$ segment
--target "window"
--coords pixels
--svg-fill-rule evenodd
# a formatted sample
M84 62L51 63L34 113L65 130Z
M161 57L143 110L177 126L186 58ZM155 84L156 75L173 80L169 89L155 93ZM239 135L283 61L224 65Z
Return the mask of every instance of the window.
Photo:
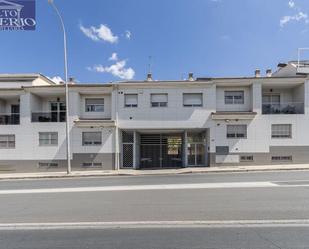
M292 156L272 156L271 159L273 161L292 161Z
M125 107L137 107L138 105L138 95L136 94L126 94L124 95L125 101Z
M82 165L82 167L102 167L102 163L100 162L83 162Z
M219 155L228 155L229 153L229 146L216 146L216 154Z
M154 107L167 107L168 99L168 94L151 94L151 106Z
M227 125L227 138L247 138L247 125Z
M52 162L39 162L38 164L39 168L47 167L48 168L54 168L58 167L58 163Z
M15 135L0 135L0 149L15 148Z
M203 102L202 101L202 93L184 93L183 96L183 106L186 107L201 107Z
M49 146L58 145L58 133L56 132L39 132L39 145L42 146Z
M249 156L240 156L240 161L243 162L249 162L253 161L253 156L251 155Z
M280 94L263 94L262 98L262 102L265 104L278 104L279 106L280 102Z
M226 91L224 92L225 94L225 104L244 104L244 91Z
M83 132L82 135L82 145L85 146L94 146L101 145L102 143L102 133L100 132Z
M88 112L104 112L104 98L88 98L90 99L85 99L85 111Z
M273 124L271 128L271 137L274 138L292 138L292 125L290 124Z

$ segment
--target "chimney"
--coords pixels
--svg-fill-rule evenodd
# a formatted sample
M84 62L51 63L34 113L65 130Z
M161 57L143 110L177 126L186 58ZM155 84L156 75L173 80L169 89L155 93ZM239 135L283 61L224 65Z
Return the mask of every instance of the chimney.
M69 81L68 79L69 82L67 83L71 84L75 84L75 80L74 77L69 77Z
M188 75L188 80L190 81L194 81L193 73L191 71Z
M260 77L261 76L260 73L260 69L256 69L255 72L255 77Z
M147 76L147 81L153 81L152 77L152 73L148 73Z
M271 69L267 69L266 72L266 77L271 77L272 75L272 70Z

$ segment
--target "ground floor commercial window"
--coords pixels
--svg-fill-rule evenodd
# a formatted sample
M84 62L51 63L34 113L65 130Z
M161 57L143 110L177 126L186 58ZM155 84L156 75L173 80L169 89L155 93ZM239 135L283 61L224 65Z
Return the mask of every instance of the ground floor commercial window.
M205 145L206 141L205 132L188 132L187 135L187 157L188 165L190 166L194 166L205 165L205 153L206 153L205 149Z
M54 146L58 145L58 133L56 132L39 132L39 145L42 146Z
M83 132L82 135L82 145L85 146L97 146L102 145L102 132Z
M0 149L10 149L15 148L15 135L8 134L6 135L0 135Z

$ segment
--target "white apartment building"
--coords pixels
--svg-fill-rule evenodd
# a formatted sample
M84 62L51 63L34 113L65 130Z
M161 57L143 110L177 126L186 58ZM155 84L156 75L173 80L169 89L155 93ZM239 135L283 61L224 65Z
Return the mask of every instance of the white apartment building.
M187 80L175 81L153 81L150 74L145 81L118 82L105 84L69 84L69 105L65 104L65 90L63 84L56 84L41 74L0 75L0 172L58 171L66 169L65 122L65 111L69 109L69 125L71 137L71 156L73 170L94 169L101 169L105 170L123 168L143 169L154 168L201 167L228 165L256 165L298 163L309 163L309 134L306 130L309 125L309 81L306 74L299 74L295 61L279 65L278 70L272 74L269 70L263 78L257 70L253 77L226 78L193 78L192 73Z

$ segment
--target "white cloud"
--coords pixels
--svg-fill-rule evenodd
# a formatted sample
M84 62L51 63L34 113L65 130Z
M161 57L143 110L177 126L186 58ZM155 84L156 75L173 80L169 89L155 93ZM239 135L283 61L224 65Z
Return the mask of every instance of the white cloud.
M294 8L295 6L295 2L291 0L288 2L288 4L290 8Z
M48 77L50 80L57 84L63 84L64 82L64 80L59 76L55 76L51 78L49 77Z
M115 53L112 53L111 57L109 57L109 60L114 61L118 61L118 57L117 53L113 52Z
M132 33L128 30L126 30L125 32L125 36L129 41L131 38Z
M290 0L288 3L289 7L295 11L295 14L293 15L287 15L283 16L280 20L280 26L283 27L290 22L299 22L303 21L304 23L308 24L309 22L308 14L302 11L300 7L296 6L295 2L292 0Z
M111 57L108 59L116 61L115 63L109 66L105 66L98 64L100 65L95 65L91 67L87 67L88 70L100 73L109 73L116 77L117 77L121 79L130 80L134 78L135 72L131 67L126 68L126 60L122 60L118 61L117 54L115 53L113 53Z
M81 25L79 27L80 29L86 36L94 41L98 41L102 40L107 42L114 43L118 42L118 36L114 35L111 30L107 25L101 24L99 24L101 25L97 28L93 26L87 28Z
M280 20L280 26L283 27L288 23L292 21L297 21L295 22L304 21L305 23L309 23L308 15L305 13L301 11L300 10L297 14L290 16L292 15L283 16Z

